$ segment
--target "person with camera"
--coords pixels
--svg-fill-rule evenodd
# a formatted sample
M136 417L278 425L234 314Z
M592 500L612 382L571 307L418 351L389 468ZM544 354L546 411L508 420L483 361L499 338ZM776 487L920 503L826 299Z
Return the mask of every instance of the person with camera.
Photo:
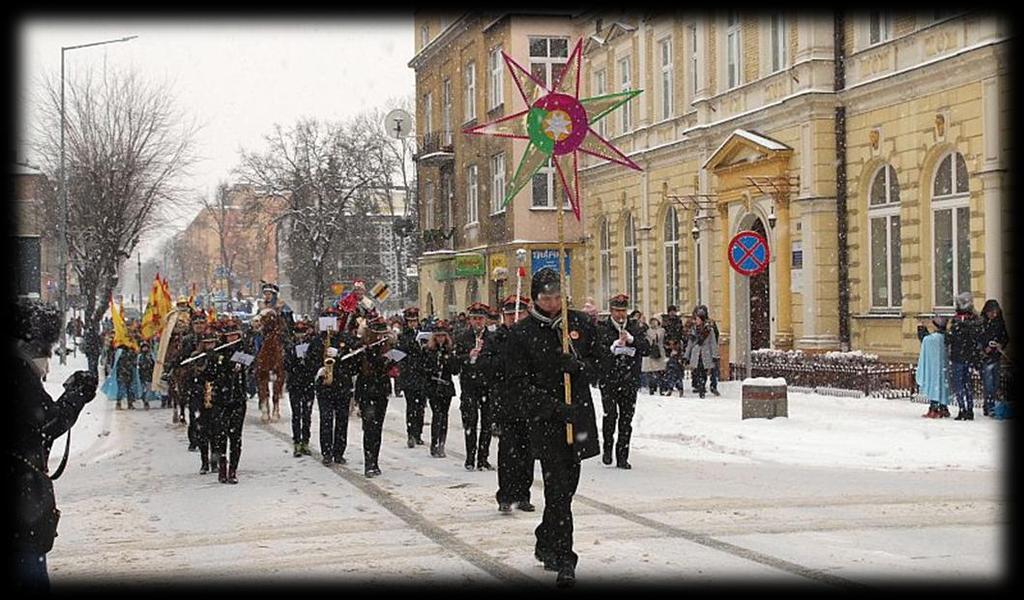
M98 381L97 376L88 370L74 372L64 383L64 392L55 402L44 389L42 381L48 370L52 350L60 335L60 315L57 309L38 300L21 298L11 308L12 324L8 349L10 360L14 410L5 480L15 494L15 519L12 538L14 551L13 576L16 590L49 591L49 581L45 555L52 549L60 515L56 505L52 481L60 476L66 464L70 445L69 433L61 465L51 478L48 469L48 460L52 443L74 425L83 407L95 397Z

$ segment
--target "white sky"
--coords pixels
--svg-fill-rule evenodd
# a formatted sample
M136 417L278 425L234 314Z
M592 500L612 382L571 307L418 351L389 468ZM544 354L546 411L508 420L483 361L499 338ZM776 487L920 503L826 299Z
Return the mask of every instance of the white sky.
M337 121L386 103L387 99L412 96L415 84L414 71L406 66L415 51L412 14L393 13L378 16L333 14L299 18L203 18L100 19L34 18L21 21L19 31L20 87L18 97L24 128L20 139L30 140L34 95L38 94L40 73L60 74L61 47L138 35L128 42L68 51L65 55L65 73L89 67L135 66L158 81L171 81L180 109L193 116L204 126L197 137L197 150L202 158L185 184L210 196L219 180L231 180L230 171L237 163L239 148L263 148L262 138L275 124L290 125L303 115ZM155 252L157 239L142 240L143 258ZM181 214L181 222L172 224L173 229L182 229L194 214ZM33 163L32 152L23 146L18 154ZM173 232L169 227L160 234L161 238Z

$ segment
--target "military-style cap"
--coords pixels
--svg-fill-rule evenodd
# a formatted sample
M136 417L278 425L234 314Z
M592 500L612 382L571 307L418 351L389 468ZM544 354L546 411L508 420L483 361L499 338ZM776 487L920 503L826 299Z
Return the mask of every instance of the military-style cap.
M419 319L419 308L414 306L412 307L408 307L403 310L403 315L405 319Z
M504 313L515 313L517 310L517 297L518 299L518 311L526 311L530 304L530 299L512 294L503 299L502 309Z
M479 302L475 302L469 306L467 310L468 316L479 316L486 317L491 310L489 306L483 303Z
M630 297L626 293L621 293L617 295L610 298L609 305L610 309L628 309L630 301Z

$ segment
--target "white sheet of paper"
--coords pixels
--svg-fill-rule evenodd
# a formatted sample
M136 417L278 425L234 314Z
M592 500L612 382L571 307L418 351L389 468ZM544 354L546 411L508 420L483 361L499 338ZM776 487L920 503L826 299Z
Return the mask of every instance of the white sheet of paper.
M304 343L295 346L296 354L298 358L304 358L308 351L309 343Z
M432 333L430 332L419 332L416 337L417 342L418 341L427 341L432 337Z
M321 332L326 331L329 329L333 331L337 331L337 316L327 316L325 317L319 317L318 321L319 325L319 329Z
M398 362L402 360L407 354L398 349L393 349L388 352L384 355L392 360Z
M255 357L254 356L240 351L237 351L232 355L231 360L238 363L246 365L246 366L251 365Z
M634 347L624 346L616 346L613 351L614 354L622 355L635 356L636 349Z

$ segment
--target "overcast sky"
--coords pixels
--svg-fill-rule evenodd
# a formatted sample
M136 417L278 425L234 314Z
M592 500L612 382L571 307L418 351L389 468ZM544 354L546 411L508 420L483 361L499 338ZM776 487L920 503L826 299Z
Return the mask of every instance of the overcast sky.
M60 72L61 47L138 35L131 41L66 52L65 71L93 67L135 66L158 81L171 81L180 108L204 125L197 138L197 150L202 158L185 184L210 196L219 180L230 180L230 171L238 162L238 148L263 148L262 138L276 122L287 126L303 115L325 119L345 119L392 99L414 94L414 72L407 65L414 53L413 15L396 13L380 16L328 14L315 18L231 19L74 19L38 18L22 20L19 29L21 81L18 97L22 108L23 140L30 139L34 98L38 98L39 74ZM156 239L143 240L143 259L155 251ZM173 228L182 229L195 214L183 214ZM33 163L31 151L21 147L18 154ZM172 233L168 227L159 236Z

